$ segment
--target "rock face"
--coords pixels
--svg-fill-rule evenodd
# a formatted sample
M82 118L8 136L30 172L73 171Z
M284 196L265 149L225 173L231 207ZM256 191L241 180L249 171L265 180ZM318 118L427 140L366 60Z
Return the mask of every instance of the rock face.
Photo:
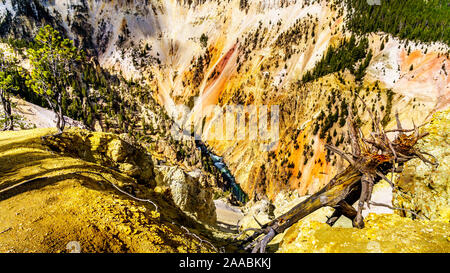
M313 221L301 221L289 229L286 233L280 245L278 252L285 253L305 253L303 252L339 253L343 252L350 253L368 253L431 252L441 252L445 253L450 251L450 224L441 222L423 221L409 219L393 214L370 214L366 219L366 226L364 229L331 227L326 224Z
M199 171L195 171L187 173L180 168L175 166L156 166L155 170L157 186L170 188L172 199L179 208L185 212L193 216L200 221L210 224L215 224L217 216L213 199L213 191L207 182L205 176Z
M123 140L117 135L106 133L91 132L83 130L72 129L63 133L62 137L48 137L44 139L45 144L53 150L58 152L72 155L87 161L92 162L118 170L127 175L136 179L141 184L146 184L153 188L155 184L154 180L153 163L151 157L142 150L130 144Z
M422 151L425 151L435 156L439 163L437 168L432 167L417 159L412 160L406 164L404 170L397 183L400 190L396 191L394 197L394 205L412 210L421 215L425 216L430 219L441 220L448 222L450 221L450 149L449 143L450 121L450 108L444 111L438 112L433 116L431 123L423 128L424 131L430 132L430 135L420 141L416 147ZM409 217L411 214L406 213Z

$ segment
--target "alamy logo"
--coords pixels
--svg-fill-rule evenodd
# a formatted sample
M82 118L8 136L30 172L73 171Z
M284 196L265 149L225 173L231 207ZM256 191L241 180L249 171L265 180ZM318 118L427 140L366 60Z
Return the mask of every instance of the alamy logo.
M381 5L381 0L367 0L368 5Z
M175 140L181 140L184 138L193 137L197 140L216 141L251 141L259 143L261 150L268 151L275 149L279 140L279 105L228 105L223 107L216 105L202 106L197 103L192 110L184 105L177 105L172 114L175 121L171 129L171 133Z
M73 241L69 242L66 246L66 248L69 252L70 253L81 253L81 246L79 242L77 241Z

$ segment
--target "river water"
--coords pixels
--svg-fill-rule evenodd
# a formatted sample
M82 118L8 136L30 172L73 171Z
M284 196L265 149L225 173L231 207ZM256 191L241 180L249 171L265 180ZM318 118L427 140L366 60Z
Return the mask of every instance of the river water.
M213 162L215 167L220 171L222 177L225 182L225 190L231 190L232 195L240 202L244 204L249 200L247 195L236 182L234 177L229 170L227 166L223 161L223 158L218 156L211 152L203 142L197 139L195 142L198 149L200 149L203 155L209 156Z

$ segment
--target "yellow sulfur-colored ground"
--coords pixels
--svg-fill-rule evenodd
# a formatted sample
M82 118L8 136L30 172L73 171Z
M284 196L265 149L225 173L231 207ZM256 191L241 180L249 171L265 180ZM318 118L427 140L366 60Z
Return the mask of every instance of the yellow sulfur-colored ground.
M99 173L117 186L132 185L134 179L101 166L75 158L55 153L42 144L41 137L57 131L53 129L36 129L27 131L11 132L0 132L0 252L69 252L67 248L74 245L73 241L79 242L82 252L184 252L211 251L192 236L187 234L181 226L173 224L157 212L150 203L136 201L119 192L110 183L98 175L87 173L79 173L85 171ZM162 199L148 189L148 194L144 194L145 188L136 184L132 189L147 198ZM169 214L180 219L184 216L177 216L178 211L162 204L159 211L165 215Z
M365 220L366 225L365 229L331 227L326 224L313 221L301 221L289 229L286 233L281 243L278 252L287 253L309 252L334 253L434 253L446 253L450 252L450 223L431 221L414 220L407 218L401 217L395 214L370 214Z

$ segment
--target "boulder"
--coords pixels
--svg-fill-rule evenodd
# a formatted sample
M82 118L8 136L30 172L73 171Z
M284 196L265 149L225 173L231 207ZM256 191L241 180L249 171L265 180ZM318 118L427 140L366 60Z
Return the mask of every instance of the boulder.
M247 203L244 209L244 216L239 222L239 226L240 230L243 230L251 228L258 228L261 226L257 223L264 224L274 219L275 215L274 216L274 211L275 207L267 200L263 199L264 200L255 201L253 200Z
M180 168L175 166L156 166L155 169L157 186L170 188L173 201L184 212L200 221L209 224L215 224L217 218L215 206L213 200L213 189L207 182L207 177L199 170L187 173Z

